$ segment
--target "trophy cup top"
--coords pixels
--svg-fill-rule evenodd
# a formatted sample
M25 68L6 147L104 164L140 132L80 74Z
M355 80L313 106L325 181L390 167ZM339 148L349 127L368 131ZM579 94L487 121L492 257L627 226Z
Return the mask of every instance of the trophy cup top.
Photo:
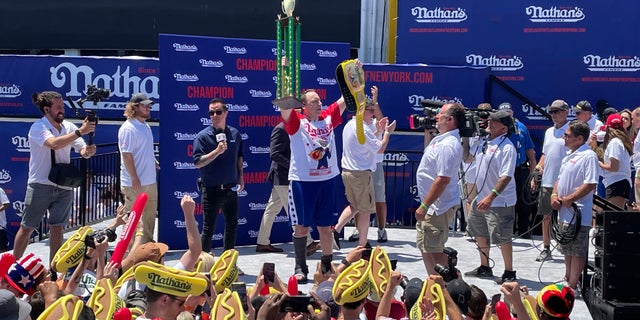
M295 8L295 0L282 0L282 10L286 15L290 17L293 16L293 12Z

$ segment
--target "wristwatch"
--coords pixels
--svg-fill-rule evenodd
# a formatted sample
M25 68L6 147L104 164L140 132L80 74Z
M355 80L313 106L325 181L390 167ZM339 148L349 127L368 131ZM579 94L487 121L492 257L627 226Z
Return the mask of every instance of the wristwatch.
M75 134L79 137L82 137L82 135L80 131L81 130L76 129L78 130L75 130Z

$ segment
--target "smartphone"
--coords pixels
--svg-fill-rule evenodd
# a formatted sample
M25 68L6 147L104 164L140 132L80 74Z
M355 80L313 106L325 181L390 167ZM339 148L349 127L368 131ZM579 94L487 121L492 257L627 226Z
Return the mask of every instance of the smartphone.
M325 256L323 255L321 258L321 270L323 274L332 273L332 256L329 255Z
M393 271L395 271L397 267L397 264L398 260L396 259L390 259L390 264Z
M275 281L275 263L265 262L263 265L263 274L265 278L265 281L269 283L274 283Z
M290 296L286 295L282 301L280 311L283 312L289 312L308 313L307 307L310 304L314 305L315 301L312 296L306 296L300 295L294 296Z
M495 306L497 302L501 300L501 293L498 293L492 296L490 306L491 304L491 311L494 315L495 313Z
M365 260L369 260L371 255L372 249L373 248L365 248L362 253L361 257Z
M231 290L237 292L241 301L242 306L245 311L249 310L248 309L247 300L247 293L246 284L243 282L235 282L231 284Z

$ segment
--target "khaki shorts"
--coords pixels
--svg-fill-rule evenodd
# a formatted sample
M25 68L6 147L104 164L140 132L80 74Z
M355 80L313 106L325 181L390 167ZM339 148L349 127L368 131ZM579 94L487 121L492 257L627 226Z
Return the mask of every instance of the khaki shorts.
M371 171L365 170L351 170L343 169L342 174L342 179L345 187L345 191L347 199L354 212L369 214L376 212L375 203L373 181Z
M471 205L471 213L468 218L468 223L467 230L470 236L475 237L481 237L490 239L490 244L497 245L507 243L512 241L513 225L515 218L515 206L503 207L492 207L486 212L478 212L477 207L477 201L474 201Z
M564 255L580 257L587 257L588 253L589 244L588 239L588 234L591 228L590 226L581 226L578 235L574 240L569 243L564 245L560 244L558 247L560 252L564 254ZM563 224L563 227L568 227L567 224Z
M448 239L449 230L449 226L457 211L460 206L454 206L441 215L426 215L425 221L418 221L416 224L416 247L423 253L441 253L444 248L445 244Z

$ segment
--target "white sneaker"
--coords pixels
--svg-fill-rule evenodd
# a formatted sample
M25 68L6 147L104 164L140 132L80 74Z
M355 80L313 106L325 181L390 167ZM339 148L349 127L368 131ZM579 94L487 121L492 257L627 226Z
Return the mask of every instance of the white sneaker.
M381 229L383 230L378 230L378 242L382 243L387 242L387 234L386 229Z
M353 233L349 236L348 241L350 242L354 242L359 240L359 233L358 229L354 229Z

